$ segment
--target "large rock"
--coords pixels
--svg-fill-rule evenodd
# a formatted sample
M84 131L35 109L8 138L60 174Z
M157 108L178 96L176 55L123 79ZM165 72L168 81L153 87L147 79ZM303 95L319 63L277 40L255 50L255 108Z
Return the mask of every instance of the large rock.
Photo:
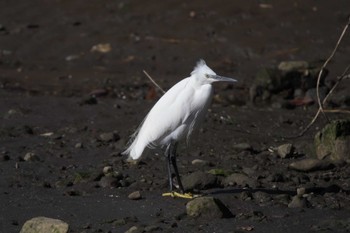
M320 131L316 134L315 138L315 142L316 154L319 159L324 159L322 158L328 157L333 160L350 160L350 120L338 120L332 122L328 124Z
M259 97L264 101L269 99L273 94L276 94L286 90L290 91L291 94L293 90L299 89L303 92L316 87L318 75L321 69L317 66L314 66L305 61L283 61L277 67L271 68L263 68L256 73L255 79L249 91L250 93L250 98L252 102L255 102L256 98ZM320 85L321 87L324 86L324 80L329 71L324 70L322 74Z
M277 70L272 68L263 68L256 73L255 79L251 87L250 88L249 93L251 102L255 102L256 98L260 96L263 101L270 99L271 93L276 85L275 86L276 80L275 82L277 76L279 75Z
M26 221L21 230L20 233L67 233L69 228L68 224L58 219L54 219L45 217L36 217Z
M196 190L194 189L201 190L211 188L216 186L217 182L217 179L215 175L207 173L201 171L197 171L197 172L192 173L182 178L182 182L185 190Z
M192 217L202 217L210 219L217 218L228 218L233 217L233 215L227 207L218 199L211 197L201 197L193 199L186 204L186 214Z

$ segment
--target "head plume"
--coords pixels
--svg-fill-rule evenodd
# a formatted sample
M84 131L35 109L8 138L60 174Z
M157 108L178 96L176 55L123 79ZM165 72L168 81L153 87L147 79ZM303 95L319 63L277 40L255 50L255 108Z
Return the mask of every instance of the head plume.
M202 59L200 59L197 63L195 67L194 66L194 70L191 73L191 75L195 75L197 73L206 73L215 74L215 72L210 69L206 64L206 62Z

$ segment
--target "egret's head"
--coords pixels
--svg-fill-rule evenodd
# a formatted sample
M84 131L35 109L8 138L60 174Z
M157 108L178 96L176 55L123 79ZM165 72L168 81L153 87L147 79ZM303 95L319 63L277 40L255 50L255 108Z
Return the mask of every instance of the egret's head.
M208 67L203 59L202 59L198 61L197 64L194 69L191 73L191 76L194 76L202 81L204 81L204 83L211 83L220 81L229 82L236 82L237 80L230 78L217 75L212 69Z

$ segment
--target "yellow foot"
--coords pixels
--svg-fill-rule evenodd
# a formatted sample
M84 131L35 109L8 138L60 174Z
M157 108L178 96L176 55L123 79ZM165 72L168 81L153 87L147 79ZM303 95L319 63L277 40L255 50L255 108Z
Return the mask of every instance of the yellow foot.
M199 196L200 195L194 195L190 193L186 193L182 194L177 192L170 192L168 193L163 193L162 196L169 196L174 198L176 197L188 199L192 199Z

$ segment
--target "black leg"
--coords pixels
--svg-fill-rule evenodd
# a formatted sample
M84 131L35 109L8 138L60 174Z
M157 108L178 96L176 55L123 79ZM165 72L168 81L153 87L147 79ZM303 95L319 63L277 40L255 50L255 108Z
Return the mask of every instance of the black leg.
M177 164L176 161L176 155L177 143L175 143L172 147L171 145L170 154L171 162L173 166L174 170L179 186L180 189L182 193L185 193L185 191L182 184L178 170Z
M171 168L171 144L169 144L166 149L165 153L167 166L168 174L169 188L171 193L173 190L173 184Z

